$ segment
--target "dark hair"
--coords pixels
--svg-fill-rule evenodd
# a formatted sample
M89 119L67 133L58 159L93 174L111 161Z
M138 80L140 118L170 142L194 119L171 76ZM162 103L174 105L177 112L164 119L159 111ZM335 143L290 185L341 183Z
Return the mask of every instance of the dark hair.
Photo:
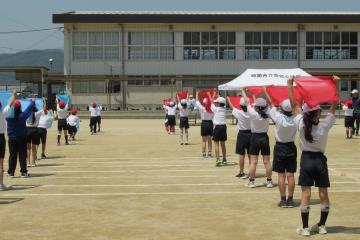
M14 119L17 120L19 119L19 115L22 113L21 110L21 106L16 106L18 107L14 107Z
M353 105L352 104L348 104L348 108L351 109L353 108Z
M283 110L282 112L285 116L290 117L293 115L292 112L285 111Z
M183 104L180 105L185 109L187 108L187 103L185 103Z
M317 114L317 110L315 110L310 112L304 113L303 117L303 121L305 126L304 127L304 132L306 141L313 143L314 140L312 134L312 128L314 124L314 122L313 120L316 114Z
M221 107L225 107L225 104L223 103L219 103L220 108Z
M34 124L36 119L35 117L35 113L37 110L36 105L34 105L32 113L32 123L30 124Z
M241 109L245 112L247 112L247 106L240 105Z
M268 116L265 112L266 107L262 107L256 106L255 109L260 115L262 118L267 119L268 117Z

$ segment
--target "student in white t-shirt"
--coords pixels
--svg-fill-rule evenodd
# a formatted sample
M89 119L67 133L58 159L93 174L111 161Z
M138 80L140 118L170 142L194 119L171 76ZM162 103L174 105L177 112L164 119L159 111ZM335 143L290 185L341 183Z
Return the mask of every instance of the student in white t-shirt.
M6 120L6 116L7 118L10 108L10 107L13 103L15 99L16 93L16 91L14 91L12 96L9 101L8 105L4 106L2 102L0 100L0 191L1 191L9 189L9 187L5 185L3 181L4 171L4 161L6 145L5 134L7 127Z
M97 120L98 132L100 132L101 128L101 112L103 108L101 105L98 105L96 109L97 111Z
M68 129L70 137L74 142L75 138L75 137L77 133L77 127L79 126L80 122L80 120L78 116L77 115L77 110L75 109L73 109L67 119Z
M354 124L355 120L353 116L353 112L354 110L352 104L352 103L348 104L342 104L342 108L344 111L344 127L345 125L347 139L351 139L353 135L354 129Z
M281 102L278 110L275 106L271 97L268 93L265 87L263 87L263 91L270 103L271 107L269 114L275 125L275 138L276 142L273 153L273 171L278 173L278 186L281 199L277 206L284 208L293 208L295 205L293 199L293 197L295 186L294 174L297 169L297 149L294 142L297 130L297 126L294 121L293 107L289 99L287 99ZM286 196L286 178L288 183L288 199Z
M65 139L65 144L68 145L68 136L66 119L68 115L68 104L64 104L66 103L62 101L59 101L57 98L57 108L58 126L57 144L59 147L60 143L62 132L63 131Z
M40 117L40 118L38 126L38 130L40 138L40 141L42 145L42 150L41 157L42 159L46 159L46 155L45 153L46 149L47 135L47 129L50 128L53 122L53 116L51 112L49 110L45 109Z
M251 135L249 152L250 156L251 162L249 170L249 180L246 186L252 188L256 187L255 184L256 168L260 151L263 158L263 162L265 169L267 178L265 183L266 187L271 188L273 187L272 178L272 168L270 160L270 149L269 138L267 133L269 128L269 119L268 106L266 100L262 98L256 98L254 101L254 107L251 106L243 88L242 94L245 99L247 107L251 120Z
M205 107L207 103L208 99L204 98L202 104L198 100L196 101L195 105L198 110L199 111L202 122L201 123L201 127L202 147L202 156L205 157L212 157L212 145L213 125L213 118L214 114L212 112L208 112ZM207 155L206 153L206 146L208 150L208 151ZM198 95L196 99L199 99Z
M226 152L226 147L225 143L227 140L227 136L226 113L226 99L222 97L218 97L218 98L214 100L212 96L208 92L208 96L212 104L211 105L211 110L214 114L213 121L213 123L215 127L213 133L213 139L215 147L216 162L216 166L226 165L227 163ZM222 161L220 158L220 151L219 147L221 146L222 154Z
M188 145L188 135L189 121L188 117L189 113L189 106L186 98L181 100L178 99L179 103L178 104L179 113L180 117L180 122L179 126L180 130L180 144L183 145ZM184 144L183 138L184 132L185 134L185 142Z
M168 134L172 134L171 133L175 134L176 116L176 108L177 108L176 104L172 101L167 105L163 105L163 107L167 114L167 130Z
M328 189L330 185L327 163L327 159L324 154L327 142L328 134L329 131L335 122L335 112L337 103L335 100L330 108L326 117L321 120L321 107L318 105L312 108L311 108L305 103L303 107L303 114L298 114L294 120L298 127L300 138L300 147L302 151L300 163L300 170L299 181L298 183L301 187L302 192L301 197L301 208L302 227L297 229L296 232L303 236L310 236L312 231L322 234L327 234L325 226L329 211L329 202ZM314 185L318 187L321 206L321 214L319 222L310 229L308 223L310 209L311 189ZM294 108L293 82L292 78L288 80L289 96ZM339 77L334 76L333 79L335 86L338 86Z
M89 127L90 125L90 131L92 135L97 133L96 124L97 126L98 118L98 114L97 103L94 101L90 107L89 105L90 118L90 122Z

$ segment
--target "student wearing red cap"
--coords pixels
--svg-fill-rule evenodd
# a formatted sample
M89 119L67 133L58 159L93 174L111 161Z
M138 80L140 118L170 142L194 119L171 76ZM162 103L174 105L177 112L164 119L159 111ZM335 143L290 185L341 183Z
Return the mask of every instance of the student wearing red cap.
M180 117L180 126L179 124L180 132L180 144L183 145L188 145L188 134L189 122L188 118L189 112L189 108L188 104L187 99L181 99L181 100L178 98L179 103L178 104L179 113ZM185 142L184 144L183 137L185 131Z
M89 127L90 125L90 131L92 135L97 133L97 129L96 129L98 113L96 112L98 111L97 108L97 103L94 101L90 107L89 105L90 118L90 122Z
M67 119L68 129L70 135L70 139L71 137L74 142L75 138L77 131L77 126L79 125L80 121L79 117L77 115L77 110L75 109L74 108L71 112L71 116L70 114Z
M176 117L176 110L177 106L176 105L172 100L167 106L163 105L163 107L165 110L167 114L167 130L168 134L175 133Z
M38 128L40 139L40 140L42 147L41 157L42 159L46 159L46 155L45 153L46 149L47 133L47 129L51 127L53 120L53 116L50 111L45 108L41 116L40 116Z
M354 110L352 104L353 103L345 104L342 103L342 108L344 111L344 124L346 131L346 137L347 139L351 139L353 137L354 129L354 124L355 120L353 116L353 112Z
M3 108L1 101L0 102L0 191L7 190L9 187L5 185L3 181L4 166L4 162L6 143L5 137L6 125L6 118L8 115L10 108L14 101L16 92L15 91L9 101L8 105L7 105Z
M57 107L58 125L58 129L57 144L60 145L60 143L62 132L63 131L65 139L65 144L68 145L68 139L67 124L66 119L68 115L68 104L66 104L62 101L59 101L57 98Z
M301 208L302 227L295 230L297 234L304 236L310 236L312 232L326 235L327 231L325 226L329 212L329 202L328 189L330 185L327 162L327 158L324 154L327 145L328 133L333 125L335 124L335 113L337 102L334 100L325 118L321 119L321 107L318 105L312 108L305 103L303 107L303 114L298 114L295 112L296 117L295 117L294 121L298 127L300 138L300 147L302 151L300 163L300 172L298 184L301 186ZM308 223L310 210L311 188L314 184L318 188L321 207L321 213L319 222L310 229ZM289 79L288 82L289 94L292 105L294 109L293 79ZM334 76L333 79L335 86L338 86L339 77Z
M271 107L269 114L275 125L275 135L276 143L274 147L273 162L273 171L278 173L278 186L281 199L277 206L284 208L293 208L295 205L293 199L293 197L295 186L294 174L297 169L297 149L295 143L294 143L297 130L297 126L294 121L293 108L289 99L284 100L280 104L279 110L276 108L271 97L268 93L265 87L263 87L263 91L270 103ZM288 183L288 198L286 198L286 178Z
M21 177L25 178L29 176L27 168L26 159L27 154L26 129L26 121L32 113L35 103L35 99L32 99L28 107L23 111L22 111L21 107L21 103L18 99L13 102L14 108L14 112L13 116L9 116L6 118L7 122L7 128L9 151L10 152L8 174L10 177L14 177L14 175L17 163L17 155L19 158ZM10 103L10 107L13 105Z
M42 110L46 109L46 102L44 98L43 100L44 104L44 108L40 110L37 109L36 105L34 105L32 114L30 116L26 121L27 135L26 140L27 138L27 160L28 166L34 167L36 166L37 156L37 150L40 143L40 137L38 129L39 122L40 118L44 111Z

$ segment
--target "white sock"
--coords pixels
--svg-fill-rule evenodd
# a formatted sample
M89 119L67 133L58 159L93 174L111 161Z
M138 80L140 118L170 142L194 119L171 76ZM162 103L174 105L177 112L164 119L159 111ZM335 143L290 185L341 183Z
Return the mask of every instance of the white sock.
M181 131L180 136L181 144L183 141L183 133Z
M186 144L188 141L188 133L185 133L186 139Z

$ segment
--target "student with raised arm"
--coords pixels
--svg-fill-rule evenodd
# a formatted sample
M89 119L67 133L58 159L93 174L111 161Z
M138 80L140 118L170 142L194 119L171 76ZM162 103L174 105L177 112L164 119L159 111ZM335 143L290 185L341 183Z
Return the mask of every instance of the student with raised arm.
M227 164L226 153L226 147L225 143L227 140L227 136L226 113L226 99L222 97L218 97L218 98L214 100L212 96L208 93L209 98L211 102L211 110L214 114L213 123L215 127L213 133L213 139L215 147L216 162L216 166L226 165ZM220 158L219 148L221 145L222 153L222 161Z
M38 128L40 139L40 140L42 147L41 157L42 159L46 159L46 155L45 153L46 149L47 135L47 129L50 128L53 122L53 116L49 110L48 111L47 106L44 106L44 110L41 116L40 116ZM46 104L46 100L44 100L44 104Z
M294 204L293 197L295 186L294 174L297 169L297 149L294 142L297 130L297 126L294 121L294 109L289 99L284 100L280 104L279 110L276 108L271 97L268 93L265 86L262 90L270 103L271 107L269 114L275 125L275 137L276 143L274 147L273 162L273 171L278 173L278 186L281 198L278 206L285 208L293 208ZM288 198L286 198L286 178L288 183Z
M45 98L43 98L44 105L43 109L37 109L36 104L34 105L32 114L30 116L26 121L27 135L26 140L27 138L27 161L28 167L35 167L36 165L37 157L37 153L38 147L40 143L40 136L38 128L40 118L46 108Z
M269 138L267 133L269 126L269 118L268 114L267 103L265 99L261 98L256 98L254 101L254 107L251 106L247 97L244 88L242 92L251 120L251 135L249 152L250 154L250 160L251 162L249 172L249 180L246 186L250 188L256 187L255 184L256 168L258 161L258 157L261 152L266 173L267 178L265 183L266 187L271 188L273 187L272 178L272 169L270 159L270 151Z
M298 127L300 138L300 147L302 151L300 163L300 167L299 184L301 187L302 192L301 197L301 209L302 227L297 229L296 232L303 236L310 236L312 232L323 234L327 233L325 226L329 211L329 204L328 189L330 186L327 163L327 159L324 154L326 147L329 131L335 122L335 112L337 103L335 100L332 104L326 117L321 120L321 107L318 105L312 108L311 108L305 103L303 107L303 114L298 114L294 120ZM321 206L321 213L319 222L310 229L308 223L310 209L311 189L314 185L318 187ZM290 100L294 109L293 79L289 79L288 84ZM340 79L334 75L333 80L337 84Z
M7 190L9 187L5 185L3 181L4 175L4 162L6 143L5 137L6 125L6 118L8 115L10 108L10 107L13 103L15 99L16 93L16 91L14 91L12 96L9 101L7 105L3 107L3 106L0 100L0 191Z
M202 104L201 104L199 100L199 96L197 95L196 107L198 110L200 114L201 120L201 127L202 147L202 156L205 157L212 157L212 145L213 125L213 119L214 115L212 112L208 112L205 107L207 103L208 99L204 98ZM206 147L207 146L208 151L206 154Z
M93 135L97 133L97 128L98 114L97 103L94 101L90 107L89 105L90 119L90 125L89 123L91 135Z
M168 134L175 133L176 117L176 108L177 108L176 104L172 101L167 105L163 105L163 107L165 110L167 114L167 130Z
M246 154L248 155L249 161L250 163L250 157L249 153L251 134L251 118L249 113L247 110L246 102L243 96L240 100L240 105L241 109L237 109L232 105L231 101L228 101L230 105L233 110L232 112L233 116L237 119L237 125L238 131L236 145L236 152L239 156L239 164L240 172L235 176L244 179L248 178L244 172L244 165Z
M75 137L77 132L77 127L79 126L80 122L80 120L78 116L77 115L77 110L75 109L73 109L67 119L68 129L69 134L71 139L74 141L75 141Z
M6 119L7 121L7 128L9 151L10 155L9 157L9 161L8 176L13 178L15 171L17 163L17 158L19 155L20 170L22 179L29 176L27 168L26 160L27 154L27 144L26 137L27 133L26 128L26 121L32 113L35 105L35 99L32 99L28 107L22 112L21 102L18 100L14 100L14 102L11 102L9 106L14 105L14 112L13 116L8 115Z
M68 104L66 104L62 101L59 102L58 98L57 101L57 107L58 125L58 130L57 141L57 145L60 145L61 135L62 135L62 131L64 132L65 142L66 145L68 145L68 139L67 124L66 119L68 115Z
M180 130L180 145L188 145L188 134L189 122L188 118L189 112L189 105L187 99L181 99L181 101L177 95L179 113L180 117L180 122L179 126ZM183 137L185 131L185 142L184 144Z

